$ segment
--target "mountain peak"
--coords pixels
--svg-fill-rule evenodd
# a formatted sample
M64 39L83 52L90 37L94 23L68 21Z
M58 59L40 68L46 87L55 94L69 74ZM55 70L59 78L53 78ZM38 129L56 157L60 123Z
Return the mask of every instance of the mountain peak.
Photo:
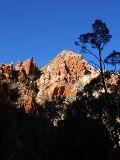
M82 55L74 52L75 51L69 50L64 50L57 55L58 56L66 57L69 56L78 56L78 55L82 57Z
M80 88L78 87L79 85L84 86L85 84L90 82L90 80L98 75L98 73L92 66L88 64L88 62L84 60L80 54L75 53L72 51L65 50L60 53L48 64L42 68L42 74L40 78L37 81L38 89L40 86L40 91L37 97L38 101L38 103L41 102L41 98L42 100L44 96L42 95L46 95L51 99L54 97L61 95L63 96L72 97L74 94L75 96L77 92Z

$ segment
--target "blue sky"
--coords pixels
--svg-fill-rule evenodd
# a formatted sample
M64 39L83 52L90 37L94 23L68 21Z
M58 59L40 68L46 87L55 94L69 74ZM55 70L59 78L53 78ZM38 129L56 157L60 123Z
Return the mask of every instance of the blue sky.
M114 49L120 52L120 18L119 14L120 4L120 0L0 0L0 63L10 63L13 61L15 65L18 60L25 60L30 57L34 57L37 63L37 65L41 66L45 64L56 56L60 52L63 50L72 50L76 52L81 51L78 47L74 45L74 41L78 38L80 34L92 31L91 30L91 25L95 19L102 19L107 25L113 37L110 43L105 47L104 52L104 57ZM88 60L92 59L88 56L84 56Z

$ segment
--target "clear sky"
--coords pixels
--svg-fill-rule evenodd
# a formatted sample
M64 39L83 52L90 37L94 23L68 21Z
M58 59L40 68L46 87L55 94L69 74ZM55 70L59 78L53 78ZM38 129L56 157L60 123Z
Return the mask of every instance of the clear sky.
M37 63L37 65L41 66L45 64L56 56L60 52L63 50L72 50L76 52L81 51L78 47L74 45L74 41L78 38L80 34L92 31L91 30L91 25L95 19L102 19L107 25L113 37L110 43L105 47L104 54L105 56L109 53L114 49L120 52L120 0L0 0L0 63L10 63L13 61L15 65L18 60L25 60L30 57L34 57ZM89 61L89 56L84 57Z

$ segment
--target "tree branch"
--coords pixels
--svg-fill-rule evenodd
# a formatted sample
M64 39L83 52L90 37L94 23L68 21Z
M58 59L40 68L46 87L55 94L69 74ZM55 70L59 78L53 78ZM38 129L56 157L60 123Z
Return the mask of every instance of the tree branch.
M88 49L87 48L83 48L85 49L85 52L82 48L81 52L86 53L88 53L95 57L100 63L100 59L93 53ZM103 60L101 58L102 64L103 62L104 69L105 71L105 64ZM99 68L100 70L100 65Z

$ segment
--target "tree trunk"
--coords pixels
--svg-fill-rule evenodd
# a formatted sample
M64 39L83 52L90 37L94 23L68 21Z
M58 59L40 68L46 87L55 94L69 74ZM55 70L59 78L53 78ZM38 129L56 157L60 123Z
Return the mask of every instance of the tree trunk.
M99 54L100 62L99 60L100 64L100 72L102 80L103 85L105 92L106 99L108 103L108 110L112 119L113 127L114 125L115 139L115 143L118 149L119 149L119 138L117 133L118 127L117 129L116 119L114 111L113 107L114 109L115 107L115 103L111 104L111 102L108 94L106 85L105 80L105 78L102 65L102 63L101 50L99 47Z

